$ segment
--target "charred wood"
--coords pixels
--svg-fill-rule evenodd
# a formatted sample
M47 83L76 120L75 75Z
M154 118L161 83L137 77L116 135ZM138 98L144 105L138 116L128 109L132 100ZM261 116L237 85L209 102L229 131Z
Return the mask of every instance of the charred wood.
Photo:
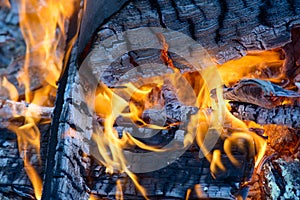
M24 101L18 102L10 100L7 100L0 98L0 113L1 121L8 120L13 118L17 116L24 116L36 118L43 118L50 119L53 111L53 107L45 107L34 104L29 104Z
M244 103L236 102L230 102L231 107L231 111L233 115L242 120L250 120L262 125L267 124L274 124L287 126L295 129L299 129L300 127L300 123L299 119L300 115L300 108L297 106L279 106L272 108L269 109L261 107L256 105Z
M268 81L257 79L243 79L238 83L230 88L225 88L223 95L225 99L240 102L248 103L257 105L264 108L272 108L281 105L284 101L289 100L300 98L300 94L290 90L283 89L283 88Z
M144 0L142 1L132 1L115 15L106 23L101 27L98 33L98 41L107 37L107 33L113 34L115 32L120 32L139 27L151 26L168 28L179 31L191 37L197 41L207 49L211 54L220 63L245 55L247 50L264 50L282 46L290 42L290 29L300 23L298 5L293 5L297 3L282 4L281 2L274 2L270 3L258 1L212 1L209 3L205 3L198 1L167 1L163 0L153 1Z

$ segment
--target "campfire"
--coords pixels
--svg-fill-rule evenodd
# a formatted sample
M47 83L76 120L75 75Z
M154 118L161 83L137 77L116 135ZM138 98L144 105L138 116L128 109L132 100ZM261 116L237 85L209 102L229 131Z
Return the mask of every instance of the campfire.
M299 5L243 1L230 3L146 0L101 2L77 0L65 2L31 0L27 1L5 1L0 4L1 31L0 36L0 138L1 162L0 197L6 199L218 199L296 199L300 196L299 177L300 77L299 73L300 19Z

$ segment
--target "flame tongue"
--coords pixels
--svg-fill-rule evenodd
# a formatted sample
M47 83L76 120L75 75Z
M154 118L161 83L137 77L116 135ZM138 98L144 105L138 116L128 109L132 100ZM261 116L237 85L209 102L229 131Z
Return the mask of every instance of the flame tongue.
M26 101L31 102L30 77L37 74L33 74L35 71L41 78L39 79L45 81L42 85L50 85L56 89L56 83L62 69L62 59L63 59L66 37L65 27L66 25L66 20L73 12L74 2L59 1L49 0L45 1L33 0L28 1L22 0L19 5L20 27L27 46L25 61L23 70L19 76L19 82L25 86Z

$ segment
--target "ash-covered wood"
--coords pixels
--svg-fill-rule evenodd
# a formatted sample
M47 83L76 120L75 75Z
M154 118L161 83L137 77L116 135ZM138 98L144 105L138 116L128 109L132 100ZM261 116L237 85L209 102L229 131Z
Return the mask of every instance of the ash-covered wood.
M300 115L300 107L296 106L278 106L274 108L269 109L258 106L251 104L236 102L230 102L231 107L231 111L235 117L236 117L242 120L248 120L253 121L259 124L271 124L284 125L292 128L299 129L300 127L300 123L299 119Z
M0 199L8 200L9 199L23 200L24 199L35 199L33 187L24 168L24 163L22 158L18 150L18 145L17 138L16 134L6 129L1 128L0 131L0 181ZM39 156L33 147L28 146L24 151L27 151L28 156L31 163L42 179L44 172L47 147L49 136L49 124L39 125L39 127L41 134L41 140L40 147L41 145L40 155L41 161L39 161Z
M102 41L118 33L132 29L142 27L159 27L168 28L182 33L195 40L207 50L214 60L220 63L246 55L246 52L250 50L258 50L271 49L277 47L281 47L291 41L291 29L300 23L299 11L295 5L287 4L273 3L269 4L258 1L245 2L237 1L233 3L232 1L214 1L203 3L196 1L182 1L145 0L141 1L132 1L122 9L107 22L99 28L96 39L93 43L93 51L97 51ZM163 63L159 52L163 47L159 49L142 49L128 52L116 60L112 60L109 68L101 72L102 81L108 85L115 85L116 83L127 82L134 78L154 76L170 73L173 70L159 67ZM169 52L169 56L173 60L174 66L183 72L196 70L192 67L186 65L188 61L173 52ZM105 58L97 55L103 55L105 52L99 51L100 52L89 61L97 67L106 62ZM116 38L111 41L110 52L118 52L123 39ZM148 63L153 63L157 67L156 71L150 70L146 67L141 67L145 73L140 73L138 67ZM129 48L134 45L134 41L126 41ZM187 44L183 42L175 45L183 46ZM155 38L149 38L149 41L155 41ZM133 72L137 77L129 76ZM283 15L278 15L278 13L286 13ZM126 81L125 72L128 76ZM265 15L266 11L270 15ZM272 12L275 10L279 12Z
M293 101L300 97L299 93L289 90L283 89L283 88L268 81L257 79L241 79L237 84L230 88L225 88L223 95L225 99L240 102L248 103L257 105L264 108L272 108L281 105L285 101L289 100Z
M124 174L120 174L110 175L105 172L105 167L93 159L93 155L89 148L92 127L93 114L84 109L85 99L84 95L91 91L85 91L84 83L80 82L76 69L76 65L73 61L70 67L67 89L65 95L65 101L59 127L57 149L55 158L56 162L55 166L53 170L54 175L51 184L51 197L56 198L62 198L87 199L91 193L99 197L113 199L116 191L116 180L121 179L124 195L128 199L143 199L128 176ZM181 199L185 197L188 188L194 188L194 185L200 183L201 187L197 188L200 198L218 198L233 199L233 196L239 192L239 186L233 188L232 185L238 185L249 177L253 163L249 163L244 154L236 155L243 164L242 168L234 168L228 158L224 155L223 160L225 165L230 169L225 173L218 174L219 179L215 180L211 175L209 162L203 158L199 159L199 148L193 147L172 164L158 171L140 174L137 174L139 182L145 187L150 198L173 199ZM165 130L157 134L157 137L153 137L149 140L143 139L149 143L158 146L175 138L179 142L183 142L182 134L178 132ZM170 104L176 100L173 95L169 94L168 100ZM116 128L122 133L122 126ZM125 127L127 131L131 131Z
M94 49L98 49L96 44L117 32L125 31L129 29L147 26L165 27L185 33L200 42L213 56L220 63L246 54L246 50L268 49L281 46L290 41L290 28L298 23L299 17L297 6L292 7L290 3L283 7L279 2L269 4L258 1L231 2L212 1L208 4L195 1L167 1L163 0L153 1L141 0L143 1L133 1L124 7L105 24L99 28L98 37L94 43ZM171 171L167 168L152 173L139 175L139 180L146 188L150 196L154 198L177 198L181 199L185 197L187 189L200 184L197 190L202 194L201 198L213 197L223 198L227 197L232 198L235 189L229 189L227 184L231 177L237 172L235 168L230 172L219 175L225 179L213 180L208 169L209 162L202 160L197 160L198 153L196 149L193 156L190 150L170 167ZM86 179L92 194L99 197L115 198L117 178L122 180L124 197L128 199L137 198L142 198L135 188L133 184L127 176L118 174L110 175L105 174L105 168L99 164L91 163L92 168L89 175L90 179ZM115 61L102 75L101 80L109 86L116 86L123 74L147 62L162 64L160 49L151 49L146 51L140 51L128 52ZM83 131L90 128L78 119L84 112L78 107L83 99L75 100L69 96L69 101L65 107L65 119L61 123L64 128L60 135L71 127L71 132L75 138L88 138ZM81 163L74 163L63 169L68 178L63 180L72 186L73 178L68 174L80 174L79 168L83 169ZM53 188L52 192L57 197L61 195L76 197L80 195L86 195L81 177L80 183L73 195L57 193ZM184 71L183 59L171 53L170 56L174 61L175 66ZM67 147L57 154L75 155L76 159L80 159L77 153ZM74 147L75 139L66 140L62 138L60 142L62 146ZM151 69L147 71L133 71L133 74L146 75L162 75L153 73ZM103 54L99 53L95 61L101 63ZM162 68L161 73L172 73L171 69ZM118 51L118 41L111 46ZM123 82L133 81L131 76L127 76L131 78ZM244 173L237 173L240 179ZM65 156L60 156L61 160L65 160ZM70 86L75 86L69 81ZM165 135L170 137L170 132ZM204 184L209 181L209 186ZM248 173L252 169L247 168ZM194 193L192 197L197 198ZM184 180L183 184L179 179Z
M215 0L203 2L199 1L146 0L141 1L132 1L114 16L104 25L100 29L97 35L101 38L105 38L108 32L119 32L134 28L148 26L161 27L168 28L179 31L191 37L197 41L202 45L221 63L246 54L246 51L270 49L276 47L280 47L290 41L290 32L292 27L300 23L299 18L300 11L298 3L276 2L269 3L258 1L221 1Z
M7 67L12 61L13 60L20 56L24 56L26 48L24 40L18 25L19 23L18 11L16 3L16 1L11 1L11 8L8 7L3 5L0 6L0 28L1 26L0 35L0 73L2 68Z
M299 192L300 187L297 183L299 171L298 169L299 161L299 149L300 145L299 134L299 130L292 129L286 126L274 125L264 125L265 134L268 138L268 144L267 149L261 164L257 168L254 174L250 183L249 182L250 188L249 194L247 199L276 199L280 198L287 199L297 199Z
M222 175L223 177L217 180L212 177L210 170L210 163L205 159L199 159L199 148L193 144L193 147L182 156L166 167L156 171L147 173L137 174L140 184L146 188L149 199L183 199L186 197L188 188L192 190L192 194L190 195L190 199L204 199L208 198L213 199L234 199L234 195L238 196L240 190L240 186L238 182L243 181L245 170L250 170L245 162L241 168L230 168L232 166L227 157L222 157L225 166L231 169ZM124 174L115 174L111 175L105 174L105 169L103 166L93 163L91 173L90 171L91 182L90 182L92 194L99 198L104 198L115 199L116 189L115 185L117 180L121 180L124 197L124 199L144 199L135 187L132 181ZM232 185L236 181L236 188ZM239 159L243 160L242 155Z
M280 2L242 1L213 1L209 2L191 1L143 0L141 1L133 1L124 7L104 25L100 29L97 42L114 33L142 26L152 26L165 27L185 33L198 41L221 63L246 54L246 50L268 49L286 44L290 39L290 28L299 23L299 6L295 3ZM92 130L93 114L88 112L84 96L86 95L85 86L79 79L76 60L77 54L75 52L69 64L68 79L64 96L64 89L60 88L56 107L63 106L61 110L57 108L56 118L53 122L52 127L51 144L48 148L49 157L47 167L46 177L44 185L44 197L56 199L88 199L91 192L97 196L113 198L116 192L115 180L121 178L125 199L142 198L135 188L132 182L126 175L107 175L103 166L92 162L88 144ZM193 147L168 167L152 173L138 175L140 182L147 190L150 197L165 199L183 199L187 193L187 189L192 189L191 198L224 198L233 199L233 195L239 194L239 183L245 181L253 168L253 162L249 163L243 154L240 158L243 163L243 167L237 169L233 167L226 157L222 157L230 170L225 173L219 173L216 180L212 178L208 162L204 159L199 159L199 149ZM116 69L128 71L142 63L146 63L150 60L161 62L159 51L150 50L146 52L140 51L130 52L122 57L121 66L117 61L111 69L107 71L106 77L109 83L111 75L118 77ZM16 189L12 192L5 181L3 196L8 198L15 197L15 191L24 198L23 191L28 188ZM182 67L182 59L170 53L170 55L178 68ZM162 138L169 138L176 137L176 132L162 132ZM90 36L90 28L87 35L81 34L84 38L84 44ZM96 18L94 14L86 15L87 22L91 18ZM32 198L32 188L26 193L27 197ZM99 13L100 16L108 17L111 13ZM87 26L82 26L82 33L84 33ZM5 168L3 172L7 173L11 169ZM177 139L183 138L177 133ZM121 2L116 3L120 8ZM89 8L93 8L93 2L91 4ZM101 3L96 5L101 8ZM8 58L4 61L8 64ZM99 18L98 22L104 20Z
M18 102L10 100L5 100L0 97L0 116L1 118L0 123L0 127L2 126L1 122L7 121L10 119L12 119L17 116L21 116L25 117L25 116L29 117L38 118L43 118L50 119L53 111L53 107L45 107L34 104L29 104L24 101Z
M281 199L279 198L288 199L295 199L299 198L300 191L300 187L298 183L300 181L299 177L299 173L300 163L298 159L288 161L280 158L267 163L264 167L264 175L267 187L265 187L266 191L265 192L267 197L271 199Z

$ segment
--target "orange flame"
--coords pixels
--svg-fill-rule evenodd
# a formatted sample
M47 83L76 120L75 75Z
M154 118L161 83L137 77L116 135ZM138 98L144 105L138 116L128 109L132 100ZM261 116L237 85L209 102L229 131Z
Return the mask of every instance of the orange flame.
M281 51L277 50L269 50L271 51L250 52L245 56L237 60L232 60L218 66L219 73L220 73L225 85L231 85L235 83L243 78L259 78L267 80L273 80L278 77L282 76L282 66L284 62L284 59Z
M30 0L30 2L23 0L21 0L19 8L20 26L22 33L26 43L26 51L24 67L19 76L19 82L25 86L25 98L27 102L31 102L31 98L30 79L32 71L33 70L37 72L42 76L41 79L46 82L42 85L50 85L56 89L56 82L62 70L62 60L64 55L62 50L65 46L66 36L65 32L66 20L73 12L74 2L59 1L49 0L42 2L38 0Z
M133 121L153 129L165 129L169 127L161 127L146 123L141 117L145 109L151 108L164 103L157 97L163 85L167 83L173 85L176 91L179 101L186 105L195 106L199 108L198 114L192 115L187 128L188 132L185 134L183 143L185 147L193 143L195 137L203 154L211 163L210 168L213 174L218 168L226 172L226 167L222 162L220 149L212 150L212 141L216 141L220 136L225 135L224 150L230 160L234 165L239 166L241 162L235 158L232 152L233 147L236 146L247 154L249 158L255 157L256 165L261 159L265 151L266 143L264 139L249 131L247 125L233 116L229 111L230 106L223 101L223 94L221 88L218 84L218 80L215 75L216 72L213 66L207 68L200 73L196 72L182 74L174 65L172 60L168 54L168 45L163 35L158 33L158 37L162 43L161 58L164 63L169 67L173 69L174 73L158 77L146 78L150 80L151 84L135 85L138 83L130 83L123 85L124 87L116 89L110 89L102 83L97 90L95 105L95 110L98 115L104 118L103 124L103 128L99 127L93 135L93 139L97 144L100 155L100 160L106 167L107 172L112 173L116 170L127 173L143 196L147 198L145 189L139 184L136 176L128 169L123 150L130 146L136 146L149 151L158 152L172 150L172 149L163 150L153 147L147 145L134 138L129 132L124 131L121 139L114 127L115 120L120 116L129 118ZM279 54L275 52L265 52L258 55L249 55L250 61L246 62L246 58L219 66L220 73L223 78L225 83L232 83L240 79L260 66L264 69L265 65L259 64L265 57L269 57L269 62L278 64ZM240 68L234 67L239 70L233 76L228 73L233 67L233 65L247 65L245 71L241 71ZM210 98L210 89L216 86L217 101ZM229 133L224 133L223 120L233 131ZM192 88L190 92L186 92L188 87ZM192 95L187 95L187 93L194 93L194 99ZM190 190L186 193L188 198ZM256 59L262 56L261 60Z
M168 52L169 46L163 34L162 33L158 33L157 35L162 44L162 48L163 47L161 51L161 59L166 65L174 70L174 72L180 72L180 70L174 66L172 59L169 57Z
M28 123L20 127L15 126L11 124L8 128L9 129L14 132L15 132L17 136L19 152L24 161L24 168L33 186L35 194L36 199L41 199L42 193L42 181L38 174L30 162L30 160L27 154L28 149L32 148L33 147L38 155L39 155L40 147L40 143L39 139L40 133L34 122L29 123L28 121Z
M19 97L19 96L18 92L16 88L13 84L8 81L6 77L3 77L2 81L0 78L0 91L1 91L0 95L2 96L6 96L7 92L8 93L8 97L7 98L12 100L17 101ZM2 95L2 91L4 92Z
M123 200L124 198L123 197L122 184L120 180L118 179L116 182L116 195L115 196L116 200Z
M186 195L185 200L188 200L191 194L192 190L189 188L186 193Z
M1 0L0 3L0 8L3 7L3 8L8 7L6 8L11 8L11 6L9 0Z

